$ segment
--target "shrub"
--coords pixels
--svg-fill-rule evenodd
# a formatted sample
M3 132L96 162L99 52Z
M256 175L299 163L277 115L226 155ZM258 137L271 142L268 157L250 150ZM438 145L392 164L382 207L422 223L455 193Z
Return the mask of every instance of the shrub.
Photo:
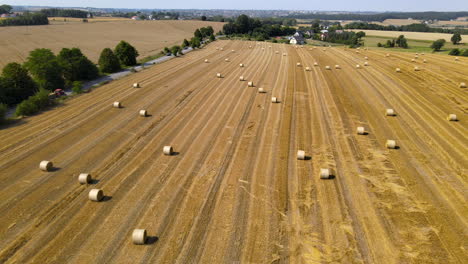
M383 45L379 42L378 44L377 42L377 47L383 47Z
M460 50L456 48L452 49L451 49L449 53L449 55L458 56L460 54Z
M82 82L78 81L74 81L72 87L72 92L75 94L81 94L83 92L82 87Z
M48 91L44 89L40 89L34 96L31 96L27 99L22 102L17 106L16 113L17 116L30 116L51 105L51 102L48 96L49 92Z
M468 57L468 49L466 49L463 51L464 52L459 55L463 56Z

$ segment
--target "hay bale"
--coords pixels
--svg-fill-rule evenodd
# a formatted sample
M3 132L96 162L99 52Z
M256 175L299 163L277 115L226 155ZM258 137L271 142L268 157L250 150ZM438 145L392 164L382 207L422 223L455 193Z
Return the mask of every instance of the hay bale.
M279 52L280 51L275 51L275 54L278 54Z
M454 114L450 114L447 118L448 121L458 121L457 116Z
M140 88L140 84L138 83L134 83L133 86L133 88Z
M147 112L147 110L140 110L139 113L140 116L145 117L148 115Z
M400 68L396 68L396 72L399 73L401 73L401 69Z
M78 180L80 184L87 184L91 182L91 175L88 173L83 173L79 174Z
M284 53L283 52L283 56L286 56L288 54Z
M418 59L419 57L417 55L413 58Z
M240 76L239 80L240 78L240 81L245 81L245 80L244 76Z
M205 59L204 62L207 63L210 61L207 59Z
M239 65L240 67L244 67L244 64L240 63Z
M222 74L221 73L217 73L217 78L222 78Z
M301 67L301 63L297 62L296 65L297 67Z
M231 52L235 52L235 50L231 50Z
M397 145L396 146L396 141L394 140L387 140L386 143L386 147L390 149L396 149Z
M360 69L361 67L358 63L356 66L357 69Z
M423 59L423 63L427 63L427 60L425 59Z
M420 71L420 68L417 66L415 66L414 69L414 71Z
M249 82L248 83L248 87L254 87L254 83L251 81Z
M145 229L134 229L132 235L132 240L133 244L138 245L143 245L146 243L147 237L147 233Z
M415 62L415 59L411 59L411 62Z
M318 66L318 63L316 62L315 61L313 65L315 66Z
M263 89L265 88L260 88L262 87L258 88L258 92L261 93L265 93L267 92Z
M366 62L364 62L364 66L369 66L369 64L366 60Z
M50 171L53 167L53 163L50 161L43 160L45 161L41 161L39 167L42 171Z
M163 149L163 154L166 155L171 155L173 154L173 150L172 146L164 146Z
M272 97L272 103L278 103L279 102L277 98L278 97Z
M386 109L386 116L396 116L396 114L394 110L395 109Z
M331 170L330 169L326 169L322 168L320 170L320 179L330 179L332 176Z
M300 160L305 160L306 156L305 153L306 152L302 150L298 150L297 155L297 159Z
M414 54L417 56L420 54L416 53Z
M459 58L457 57L455 57L455 61L459 61Z
M115 102L113 102L113 107L116 108L121 108L121 103L117 101Z
M311 71L311 68L310 67L306 67L305 70L307 71Z
M365 60L369 60L368 59L367 55L366 57L364 57Z
M339 65L335 65L335 69L340 69L341 67Z
M365 129L364 127L357 127L357 134L360 135L365 135L366 134Z
M104 194L102 190L100 189L91 189L89 193L88 197L91 201L95 201L97 202L101 201L104 196Z
M229 62L229 58L225 58L225 62Z
M391 55L388 53L384 56L389 57Z
M462 82L461 82L459 86L461 88L467 88L467 87L466 83Z
M326 71L327 70L331 70L331 67L329 66L325 66Z
M223 49L225 48L220 48L221 51L225 50Z

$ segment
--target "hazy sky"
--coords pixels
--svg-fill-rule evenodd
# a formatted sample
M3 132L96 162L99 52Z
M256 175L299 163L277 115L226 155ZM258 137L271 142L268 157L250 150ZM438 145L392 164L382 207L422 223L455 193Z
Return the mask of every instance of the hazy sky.
M264 0L260 1L244 0L180 0L174 1L152 0L8 0L6 1L0 0L0 4L21 5L55 6L68 7L97 7L120 8L133 8L137 9L142 8L177 9L244 9L270 9L305 10L329 10L352 11L468 11L468 0L389 0L385 1L379 0Z

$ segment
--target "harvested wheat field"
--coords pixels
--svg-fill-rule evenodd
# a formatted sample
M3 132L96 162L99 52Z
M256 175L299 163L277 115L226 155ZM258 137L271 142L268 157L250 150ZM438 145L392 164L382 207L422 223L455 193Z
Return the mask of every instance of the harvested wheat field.
M57 53L63 48L79 47L83 53L96 63L103 48L114 48L121 40L125 40L134 46L140 54L139 58L143 58L157 53L167 46L180 45L184 38L190 39L197 28L212 26L217 33L225 23L218 22L188 21L174 21L170 20L164 21L121 21L117 21L82 23L73 22L53 23L49 25L33 26L19 26L3 27L0 33L0 68L10 62L17 62L21 63L25 61L31 51L37 48L47 48Z
M434 41L438 39L445 39L448 43L453 35L454 34L442 33L419 32L413 32L393 31L371 30L350 30L356 32L361 31L365 32L367 37L368 36L393 37L396 38L400 35L404 35L408 39L421 40L425 40ZM461 35L462 39L461 43L468 43L468 35Z
M464 263L468 262L467 151L468 91L459 87L461 82L468 82L468 59L436 55L420 55L416 62L411 62L412 54L360 51L338 48L319 49L297 48L287 45L235 41L218 41L205 48L129 76L67 101L64 105L0 130L0 263ZM44 160L53 162L53 169L41 171L38 164ZM450 114L456 114L457 122L446 120ZM121 102L120 108L113 108L113 102ZM386 115L386 109L394 109L392 114Z

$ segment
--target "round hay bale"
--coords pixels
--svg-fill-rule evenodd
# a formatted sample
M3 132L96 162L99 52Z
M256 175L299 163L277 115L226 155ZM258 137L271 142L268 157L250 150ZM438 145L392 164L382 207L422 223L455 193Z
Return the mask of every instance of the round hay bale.
M455 61L459 61L459 58L457 57L455 57Z
M222 74L221 73L217 73L217 78L222 78Z
M278 101L277 97L272 97L272 103L278 103Z
M225 49L221 47L220 50L223 51Z
M340 69L341 67L339 65L335 65L335 69Z
M366 60L366 62L364 62L364 66L369 66L369 64Z
M417 56L420 54L416 53L414 54Z
M147 237L147 233L145 229L134 229L132 234L132 238L133 244L138 245L143 245L146 243Z
M79 174L78 180L80 184L87 184L91 182L91 175L88 173L83 173Z
M368 59L367 55L366 57L364 57L365 60L369 60Z
M249 82L248 83L249 88L250 87L254 87L254 83L251 81Z
M53 163L50 161L43 160L45 161L41 161L39 167L42 171L50 171L53 167Z
M415 66L414 69L414 71L420 71L420 68L417 66Z
M423 63L427 63L427 60L425 59L423 59Z
M395 109L386 109L386 116L396 116L396 114L394 110Z
M235 50L231 50L231 52L235 52Z
M267 92L263 89L265 88L260 88L262 87L258 88L258 92L261 93L265 93Z
M415 62L415 59L411 59L411 62Z
M140 110L139 113L140 116L145 117L148 115L147 112L147 110Z
M396 72L399 73L401 73L401 69L400 68L396 68Z
M457 116L454 114L450 114L447 118L448 121L458 121Z
M101 201L104 196L104 194L102 190L100 189L91 189L89 193L88 197L91 201L95 201L97 202Z
M284 53L283 52L283 56L286 56L288 54Z
M121 103L117 101L113 103L113 107L116 108L121 108Z
M300 160L305 160L306 156L305 153L306 152L302 150L298 150L297 155L297 159Z
M229 58L225 58L225 62L229 62Z
M417 55L413 58L418 59L419 57Z
M297 62L296 65L298 67L302 66L301 65L301 63Z
M272 46L268 46L268 48L272 48Z
M166 155L171 155L173 154L173 150L172 146L164 146L163 149L163 154Z
M390 149L395 149L397 147L396 142L395 140L387 140L386 143L386 147Z
M278 54L279 52L280 51L275 51L275 54Z
M240 67L244 67L244 64L240 63L239 65Z
M252 48L252 46L249 46L249 48Z
M384 56L389 57L391 55L388 53Z
M140 88L140 87L139 83L134 83L133 86L133 88Z
M331 67L329 66L325 66L326 71L327 70L331 70Z
M318 63L316 62L315 61L313 65L315 66L318 66Z
M462 82L461 82L459 86L461 88L467 88L467 87L466 83Z
M330 179L332 175L330 169L326 169L322 168L320 170L320 179Z
M210 61L207 59L205 59L204 62L207 63Z
M356 66L357 69L361 68L361 67L358 63Z
M307 71L311 71L311 68L310 67L306 67L305 70Z
M365 135L366 131L365 133L365 128L363 127L357 127L357 134L360 135Z
M245 81L245 80L244 76L240 76L239 80L240 78L240 81Z

